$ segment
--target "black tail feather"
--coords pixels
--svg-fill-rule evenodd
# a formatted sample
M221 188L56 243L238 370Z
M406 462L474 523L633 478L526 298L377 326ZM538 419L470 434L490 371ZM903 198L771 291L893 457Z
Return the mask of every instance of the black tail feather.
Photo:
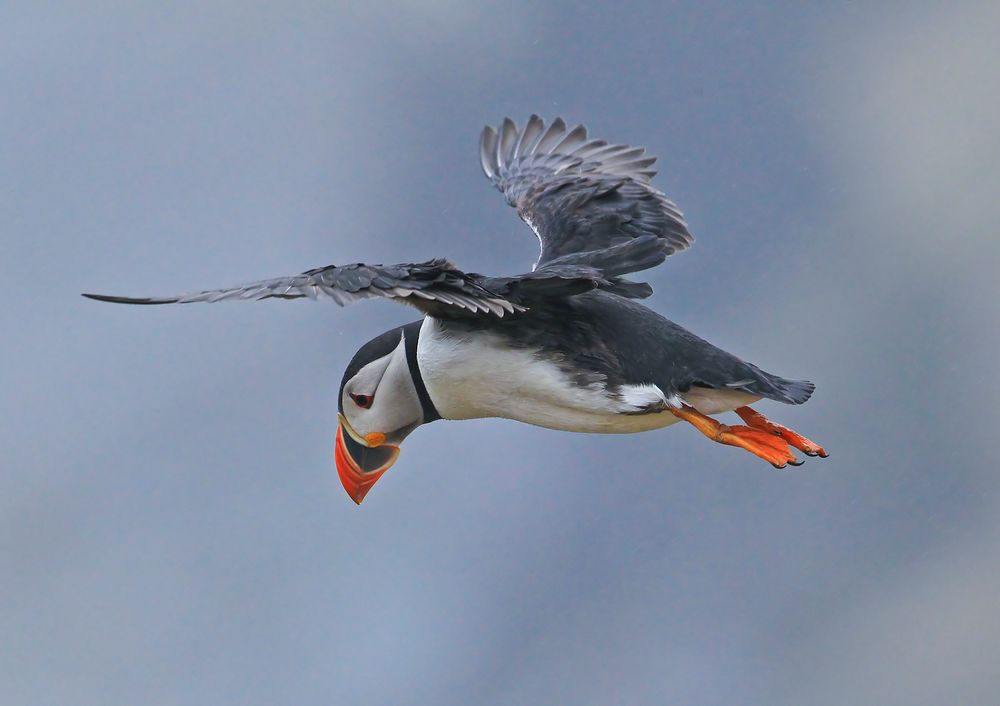
M804 380L790 380L759 371L760 379L742 388L749 392L770 399L788 404L799 405L807 401L815 391L815 386L812 382Z

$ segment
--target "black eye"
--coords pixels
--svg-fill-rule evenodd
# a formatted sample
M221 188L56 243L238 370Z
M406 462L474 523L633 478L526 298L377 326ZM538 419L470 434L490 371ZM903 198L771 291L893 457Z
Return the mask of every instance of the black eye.
M370 408L373 402L374 396L372 395L349 393L349 395L356 405L362 408L366 409Z

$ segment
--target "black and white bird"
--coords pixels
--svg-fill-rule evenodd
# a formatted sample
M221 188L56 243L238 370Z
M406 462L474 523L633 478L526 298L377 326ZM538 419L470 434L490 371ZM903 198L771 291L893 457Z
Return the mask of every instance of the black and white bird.
M651 184L654 160L642 149L589 138L582 124L571 129L559 118L547 125L533 114L521 130L508 118L496 129L486 126L481 135L480 155L483 172L538 238L541 253L531 272L503 278L464 272L445 259L390 265L329 265L296 275L171 297L135 298L88 294L91 299L130 304L156 304L268 299L329 298L342 305L361 299L381 297L411 305L423 313L423 319L387 331L359 348L341 382L335 462L345 489L357 504L399 456L401 442L419 426L439 419L506 418L558 430L595 433L628 433L652 430L685 420L714 441L745 449L779 468L800 463L790 449L825 458L824 448L753 411L748 405L764 398L797 405L809 400L814 384L775 376L705 341L636 301L651 295L651 286L624 277L660 264L667 256L687 248L693 241L679 209ZM734 410L746 424L727 426L707 416Z

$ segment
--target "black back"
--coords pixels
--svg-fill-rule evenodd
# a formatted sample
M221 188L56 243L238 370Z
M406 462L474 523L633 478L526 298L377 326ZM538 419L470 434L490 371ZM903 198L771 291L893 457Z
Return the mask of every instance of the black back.
M503 336L511 346L543 351L578 383L584 385L604 380L612 388L627 384L656 384L667 396L688 391L692 386L742 390L751 394L791 404L799 404L807 400L815 387L810 382L785 379L771 374L713 345L635 301L598 290L576 296L552 300L514 317L497 320L447 321L448 328L487 329Z

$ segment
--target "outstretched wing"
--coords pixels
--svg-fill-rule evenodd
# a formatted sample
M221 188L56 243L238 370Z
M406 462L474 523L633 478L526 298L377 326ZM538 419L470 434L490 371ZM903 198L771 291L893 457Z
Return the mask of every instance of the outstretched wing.
M147 305L238 300L328 298L343 306L358 300L379 297L399 300L430 314L447 316L483 314L500 317L525 308L484 286L485 278L463 272L444 259L435 259L422 263L408 263L393 265L368 265L359 263L340 266L335 265L309 270L298 275L258 281L229 288L209 290L175 296L138 298L91 294L83 294L88 298L109 302Z
M488 126L482 131L480 148L482 168L490 180L536 234L542 247L535 269L553 262L594 266L611 276L647 269L661 263L668 255L686 248L694 241L678 208L650 183L656 158L644 154L645 149L588 139L586 128L580 124L569 131L560 117L546 127L541 118L532 114L522 131L507 117L498 130ZM646 292L649 286L626 283Z

